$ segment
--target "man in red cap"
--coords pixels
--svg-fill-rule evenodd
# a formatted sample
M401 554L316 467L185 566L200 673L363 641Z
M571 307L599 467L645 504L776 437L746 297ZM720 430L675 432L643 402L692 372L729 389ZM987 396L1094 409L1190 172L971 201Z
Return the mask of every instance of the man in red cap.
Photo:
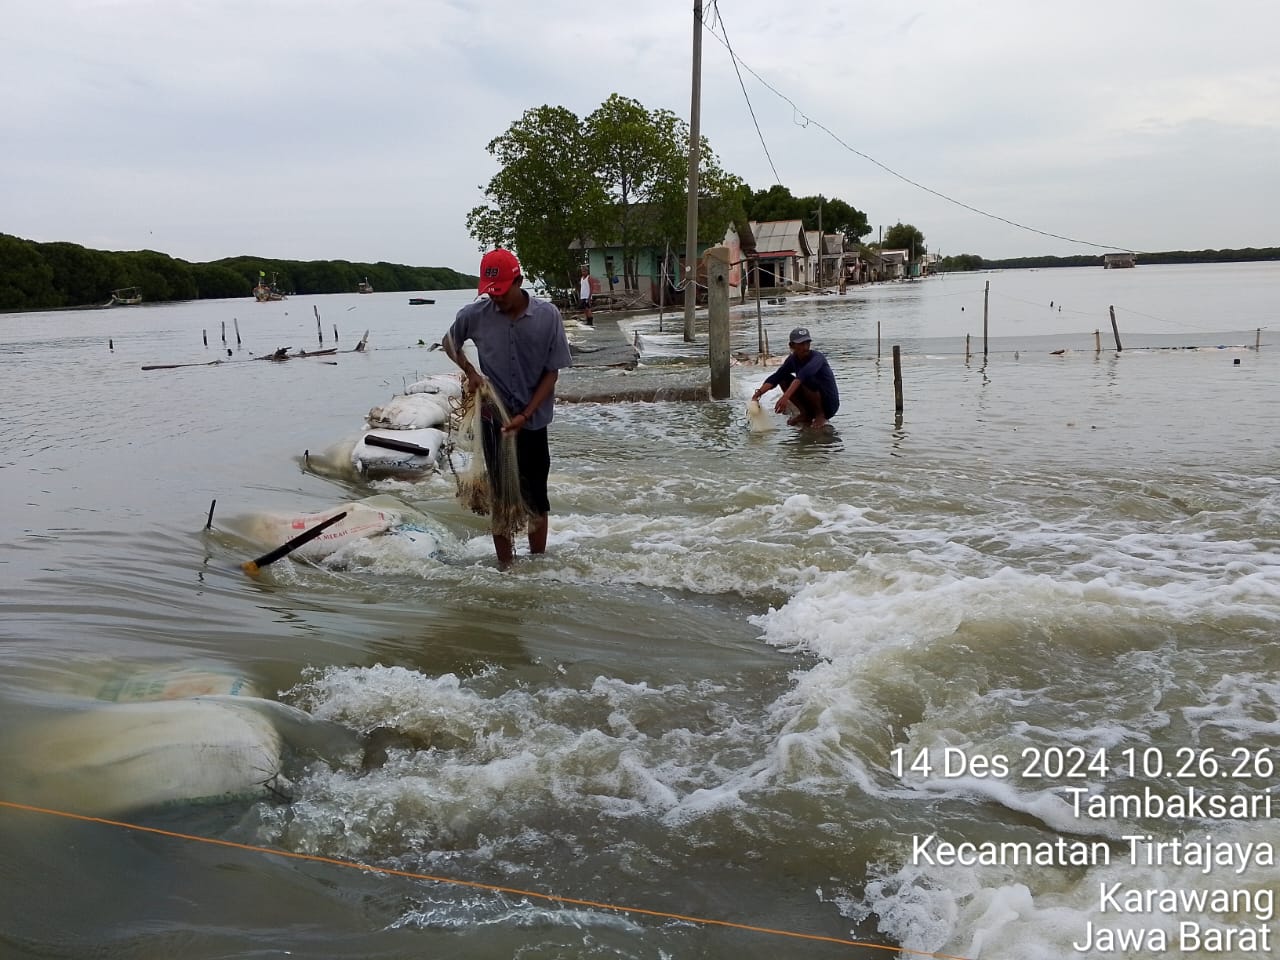
M515 255L504 248L486 252L481 262L478 292L484 298L462 307L441 344L447 355L464 371L472 390L479 387L483 374L500 397L512 419L501 428L490 415L483 419L485 456L492 472L496 464L500 432L517 431L516 444L521 493L531 517L528 532L530 554L545 553L550 506L547 489L550 461L547 428L553 417L555 388L559 370L571 365L571 356L559 309L547 301L532 297L522 289L521 267ZM499 566L507 568L515 556L511 538L494 533L493 539ZM468 340L475 342L481 369L477 371L464 354L461 346Z

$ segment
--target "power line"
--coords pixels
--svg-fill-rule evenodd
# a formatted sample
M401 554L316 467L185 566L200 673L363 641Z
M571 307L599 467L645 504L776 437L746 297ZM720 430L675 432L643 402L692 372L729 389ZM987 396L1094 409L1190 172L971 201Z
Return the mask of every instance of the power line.
M713 18L724 37L723 42L729 50L732 62L752 120L766 157L773 173L776 183L781 183L781 179L773 162L744 83L741 72L738 68L738 60L728 43L726 27L718 9L718 0L713 0L712 7ZM720 39L707 23L704 17L704 23L713 36Z
M1042 230L983 210L920 183L902 174L871 156L853 147L823 124L809 116L790 98L777 89L737 56L725 35L723 17L717 17L721 33L717 33L707 25L712 36L727 49L737 73L739 63L754 77L769 90L792 107L797 125L806 127L812 124L849 152L873 164L894 177L916 188L976 214L1038 235L1104 250L1115 250L1136 253L1146 253L1128 247L1098 243ZM752 109L753 122L756 117Z

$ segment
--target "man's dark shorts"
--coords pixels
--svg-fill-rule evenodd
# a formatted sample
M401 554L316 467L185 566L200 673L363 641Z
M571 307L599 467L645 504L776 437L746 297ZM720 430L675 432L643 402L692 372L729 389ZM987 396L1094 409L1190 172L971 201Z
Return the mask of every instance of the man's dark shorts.
M516 435L516 446L521 495L531 513L541 516L547 515L550 511L548 480L550 461L547 427L536 430L521 429ZM501 441L501 429L496 420L481 418L484 452L491 481L496 487L500 482L500 459L498 455Z
M828 420L834 417L839 408L839 399L822 396L815 390L809 387L802 382L800 391L793 395L792 399L796 406L809 416L816 414L816 410L811 409L807 400L811 397L816 397L822 408L823 417ZM776 385L785 392L796 379L792 374L783 374Z
M580 305L580 309L585 311L590 310L591 306L591 299L580 299L579 303Z

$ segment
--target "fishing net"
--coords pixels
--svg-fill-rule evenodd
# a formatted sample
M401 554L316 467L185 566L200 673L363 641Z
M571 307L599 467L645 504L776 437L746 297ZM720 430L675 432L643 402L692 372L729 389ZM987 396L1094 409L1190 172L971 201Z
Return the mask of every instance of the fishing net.
M478 391L466 390L455 422L451 420L452 448L470 453L470 458L461 471L454 469L457 486L456 496L461 503L476 514L489 517L493 535L511 538L526 527L529 516L521 491L515 432L499 432L499 427L510 422L510 415L496 392L486 380ZM491 430L484 429L485 418L491 420Z

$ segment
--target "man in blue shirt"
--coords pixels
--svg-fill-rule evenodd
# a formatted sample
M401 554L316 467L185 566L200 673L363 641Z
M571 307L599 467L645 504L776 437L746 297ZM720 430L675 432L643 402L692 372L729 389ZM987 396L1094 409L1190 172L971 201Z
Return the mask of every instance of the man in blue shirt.
M825 356L821 353L811 349L811 335L806 327L798 327L791 331L789 339L790 354L777 371L768 377L752 396L755 401L775 387L781 387L784 393L774 406L777 413L786 413L791 405L797 412L787 420L789 425L811 425L822 429L839 408L839 396L833 372Z
M571 365L571 356L560 313L554 305L523 292L521 266L513 253L498 248L483 255L478 293L488 297L462 307L441 344L447 355L462 369L472 389L478 389L482 377L461 350L467 339L475 343L481 368L512 418L501 428L490 415L483 422L484 446L491 473L495 467L500 432L515 432L521 493L531 516L528 529L529 550L533 555L545 552L550 507L547 488L550 462L547 428L554 414L554 392L559 370ZM513 561L514 549L511 538L494 533L493 539L499 565L505 569Z

